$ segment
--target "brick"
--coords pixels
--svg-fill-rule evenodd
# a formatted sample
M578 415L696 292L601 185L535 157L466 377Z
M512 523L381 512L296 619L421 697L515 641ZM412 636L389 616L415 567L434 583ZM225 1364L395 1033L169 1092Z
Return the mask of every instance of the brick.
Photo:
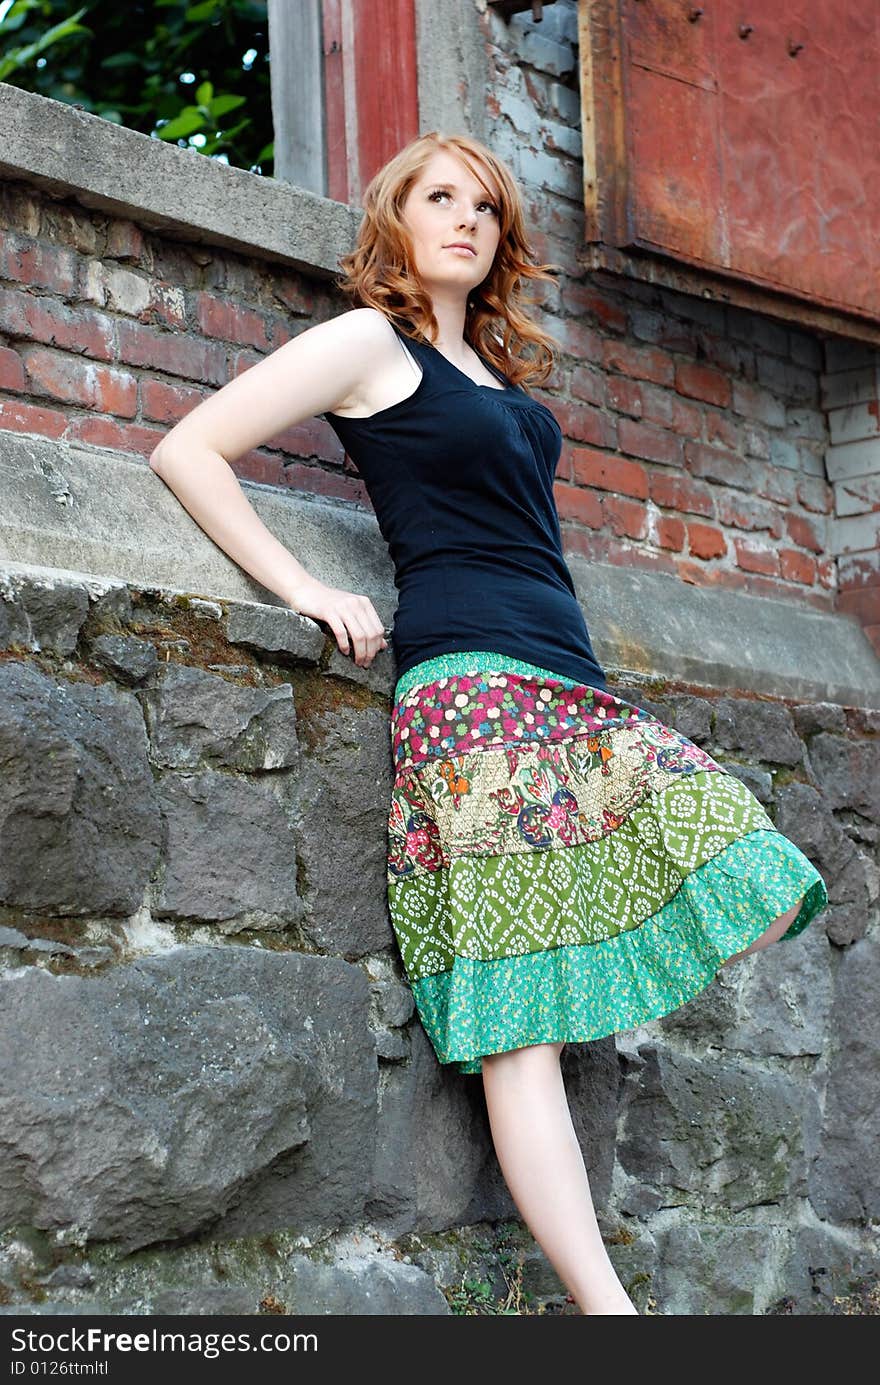
M662 425L671 431L689 438L699 436L702 428L703 414L700 408L687 402L672 391L646 382L641 387L643 406L643 416L645 421Z
M783 518L776 507L757 498L730 491L719 491L716 501L716 516L721 524L749 530L767 530L776 538L781 538L783 534Z
M571 317L552 322L552 334L556 339L563 354L571 356L578 362L601 362L603 344L601 336L596 329L578 319Z
M588 315L608 330L620 333L626 331L628 314L615 299L596 288L593 284L575 280L569 280L562 286L561 301L566 312L575 316Z
M880 657L880 624L864 627L864 632L871 643L876 654Z
M100 412L123 417L134 417L137 405L137 380L130 374L74 356L50 351L40 347L29 347L22 352L31 392L45 395Z
M0 347L0 389L21 393L27 390L27 381L24 366L21 358L16 351L5 347Z
M776 435L771 435L771 460L775 467L790 467L792 471L800 471L801 465L801 459L793 442Z
M848 590L880 581L880 548L871 550L839 555L835 565L838 576L838 583L840 590Z
M797 477L788 471L781 471L772 466L762 466L756 462L756 475L755 491L757 495L776 504L787 507L796 503L797 493Z
M740 434L738 426L729 415L710 409L705 412L705 423L704 428L705 440L708 445L718 444L732 450L738 450L740 446Z
M145 241L143 230L136 223L124 218L113 218L108 225L105 253L108 259L140 261L144 255Z
M262 351L268 351L270 344L265 321L260 314L237 304L220 299L206 292L199 292L193 297L198 328L207 337L220 339L236 344L252 346Z
M829 480L846 480L858 476L876 473L880 468L880 440L874 438L828 447L825 453L825 468Z
M737 565L745 571L771 575L779 575L779 558L778 551L756 539L733 536L733 543Z
M297 317L318 321L319 302L314 283L303 276L290 272L284 273L280 266L272 265L273 272L271 284L273 297Z
M64 435L66 441L77 442L142 456L148 458L165 435L161 429L150 429L131 424L122 424L100 414L86 417L80 416L68 420Z
M659 301L671 317L695 323L711 332L726 332L726 306L722 303L700 297L695 294L663 286L659 287Z
M765 430L750 423L745 423L742 430L742 449L746 456L769 461L771 454L771 439ZM796 453L793 447L791 452Z
M785 427L786 417L785 406L773 393L748 381L734 380L732 384L732 395L731 406L734 412L771 427L780 428Z
M711 448L698 443L689 442L685 444L685 453L686 463L692 474L726 485L754 492L760 471L758 465L734 453Z
M721 408L729 407L731 396L731 384L729 378L719 371L705 365L693 363L681 363L675 371L674 387L678 393L687 397L698 399Z
M709 516L714 516L714 498L710 489L693 481L686 474L665 472L651 472L649 477L651 499L659 505L685 513L693 513Z
M840 517L856 514L869 513L880 509L880 471L874 475L836 483L834 487L835 513Z
M40 342L96 359L111 362L115 356L114 322L106 315L87 307L71 307L51 297L24 292L0 289L0 330L9 336L26 338L32 342Z
M634 420L622 418L618 424L618 439L620 450L635 456L660 463L681 466L683 458L683 443L679 436L667 430Z
M41 215L41 206L35 197L33 189L25 184L6 183L0 184L0 228L11 231L19 231L31 238L37 237L40 229Z
M816 580L817 570L815 559L798 550L786 549L779 549L780 575L786 580L799 583L808 586L812 586Z
M815 513L826 514L831 511L833 493L830 485L824 480L812 477L803 477L798 479L796 489L797 500L801 507Z
M319 419L305 419L280 433L276 437L264 440L263 447L280 450L290 455L308 458L317 458L338 466L340 459L340 452L338 440L327 423Z
M682 551L686 538L686 526L682 520L672 516L658 515L654 522L656 541L659 546L677 551Z
M724 534L717 528L696 522L687 522L687 531L689 550L693 556L705 559L724 556L727 551L727 544Z
M602 359L605 368L639 379L646 379L658 384L670 386L673 382L675 372L673 360L667 353L652 347L636 347L621 341L606 340L601 343Z
M617 444L617 436L615 420L589 405L576 403L553 397L541 399L541 393L536 390L536 397L548 406L554 414L565 436L576 441L589 443L598 447L614 448Z
M786 406L786 428L794 437L809 440L826 445L828 440L827 422L825 414L819 409L802 405L798 406Z
M606 403L606 386L611 381L601 372L591 367L579 365L573 368L570 375L569 386L570 393L577 399L601 407Z
M297 491L336 499L355 500L371 509L363 483L359 478L339 472L330 472L319 466L311 466L298 462L285 467L282 480L284 485ZM276 459L261 453L250 453L243 459L249 467L257 465L256 459L261 458L267 475ZM250 470L239 473L259 481L260 476Z
M58 411L42 408L17 400L0 400L0 429L21 433L30 433L53 438L60 438L65 430L68 420L66 415Z
M82 297L103 307L135 317L141 317L148 308L151 295L151 285L144 276L124 267L110 263L106 265L99 260L90 260L85 267L85 280L81 293Z
M246 453L231 464L238 478L252 481L262 484L283 487L294 486L298 489L314 493L315 477L311 474L321 469L302 466L285 468L283 456L257 448Z
M880 624L880 583L858 589L839 593L836 608L845 613L854 615L863 624Z
M765 386L779 399L818 404L818 377L814 371L795 364L790 360L758 353L756 357L756 373L759 384Z
M785 526L791 541L800 547L808 549L817 554L821 554L827 549L824 534L820 534L815 523L805 516L790 513L785 515Z
M6 279L21 283L31 288L36 287L46 288L61 295L70 296L76 292L76 256L69 248L52 246L13 232L0 237L0 279Z
M556 480L553 489L556 505L560 520L572 520L598 529L602 527L604 522L599 496L592 492Z
M195 388L173 385L151 377L144 377L140 382L141 414L142 418L164 423L174 424L187 415L192 409L209 396L208 392Z
M570 88L554 81L549 88L549 96L551 107L558 118L562 119L572 127L577 127L580 121L580 101L577 93Z
M816 566L818 580L823 587L834 590L839 586L838 573L838 562L832 557L826 557L818 560Z
M159 330L131 320L120 319L117 325L118 339L118 358L124 363L153 369L209 384L221 386L227 382L226 348L218 344L203 341L195 336Z
M291 330L290 320L273 315L267 315L265 321L266 329L271 345L272 351L292 340L299 333Z
M745 308L727 305L725 315L725 324L728 335L734 340L738 340L749 346L780 355L787 355L789 350L788 330L785 326Z
M623 458L594 451L590 449L573 449L571 458L573 482L586 486L592 486L637 498L646 499L648 494L648 478L644 467L639 463Z
M636 501L612 494L604 494L601 499L603 515L612 532L616 535L637 539L645 539L648 529L648 520L646 508Z
M618 412L639 419L643 417L643 387L641 383L625 377L612 375L607 377L606 389L608 406Z

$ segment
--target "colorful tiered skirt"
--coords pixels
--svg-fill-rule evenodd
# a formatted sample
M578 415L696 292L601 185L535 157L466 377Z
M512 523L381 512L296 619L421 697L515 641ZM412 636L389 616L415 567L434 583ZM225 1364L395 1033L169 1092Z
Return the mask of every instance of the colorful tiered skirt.
M726 959L743 950L803 896L803 904L782 939L795 938L829 902L822 876L802 851L779 831L750 789L697 745L638 706L565 676L491 651L466 651L424 660L398 678L390 722L394 777L388 820L388 894L391 917L419 1017L440 1062L479 1075L484 1055L545 1042L583 1042L635 1027L679 1008L708 986Z

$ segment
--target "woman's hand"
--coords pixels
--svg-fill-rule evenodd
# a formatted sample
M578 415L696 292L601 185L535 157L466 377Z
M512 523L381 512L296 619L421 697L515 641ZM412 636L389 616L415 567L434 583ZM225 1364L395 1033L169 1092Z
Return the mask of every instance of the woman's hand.
M348 655L354 646L354 661L359 666L368 668L377 652L387 647L384 628L371 601L364 595L332 587L311 576L296 586L286 600L297 613L325 622L330 627L342 653Z

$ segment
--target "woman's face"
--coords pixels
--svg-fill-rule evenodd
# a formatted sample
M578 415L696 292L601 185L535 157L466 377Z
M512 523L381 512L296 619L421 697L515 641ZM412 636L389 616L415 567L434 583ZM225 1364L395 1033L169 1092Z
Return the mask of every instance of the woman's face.
M416 272L431 296L459 296L463 298L486 278L491 268L500 237L500 201L492 181L485 175L490 191L486 190L460 158L446 151L437 151L410 189L402 209L403 219L412 238ZM451 248L457 241L471 247L473 251Z

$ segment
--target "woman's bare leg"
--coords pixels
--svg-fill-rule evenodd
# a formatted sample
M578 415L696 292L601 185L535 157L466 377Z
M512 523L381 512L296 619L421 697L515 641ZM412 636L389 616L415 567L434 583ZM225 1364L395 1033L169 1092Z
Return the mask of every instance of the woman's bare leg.
M610 1261L598 1228L585 1163L573 1127L559 1061L563 1043L544 1043L482 1057L482 1073L493 1143L504 1178L523 1219L584 1314L637 1314Z
M747 955L764 949L777 941L793 922L798 913L803 902L803 896L791 909L776 918L767 930L756 939L749 947L725 960L722 966L727 965Z

